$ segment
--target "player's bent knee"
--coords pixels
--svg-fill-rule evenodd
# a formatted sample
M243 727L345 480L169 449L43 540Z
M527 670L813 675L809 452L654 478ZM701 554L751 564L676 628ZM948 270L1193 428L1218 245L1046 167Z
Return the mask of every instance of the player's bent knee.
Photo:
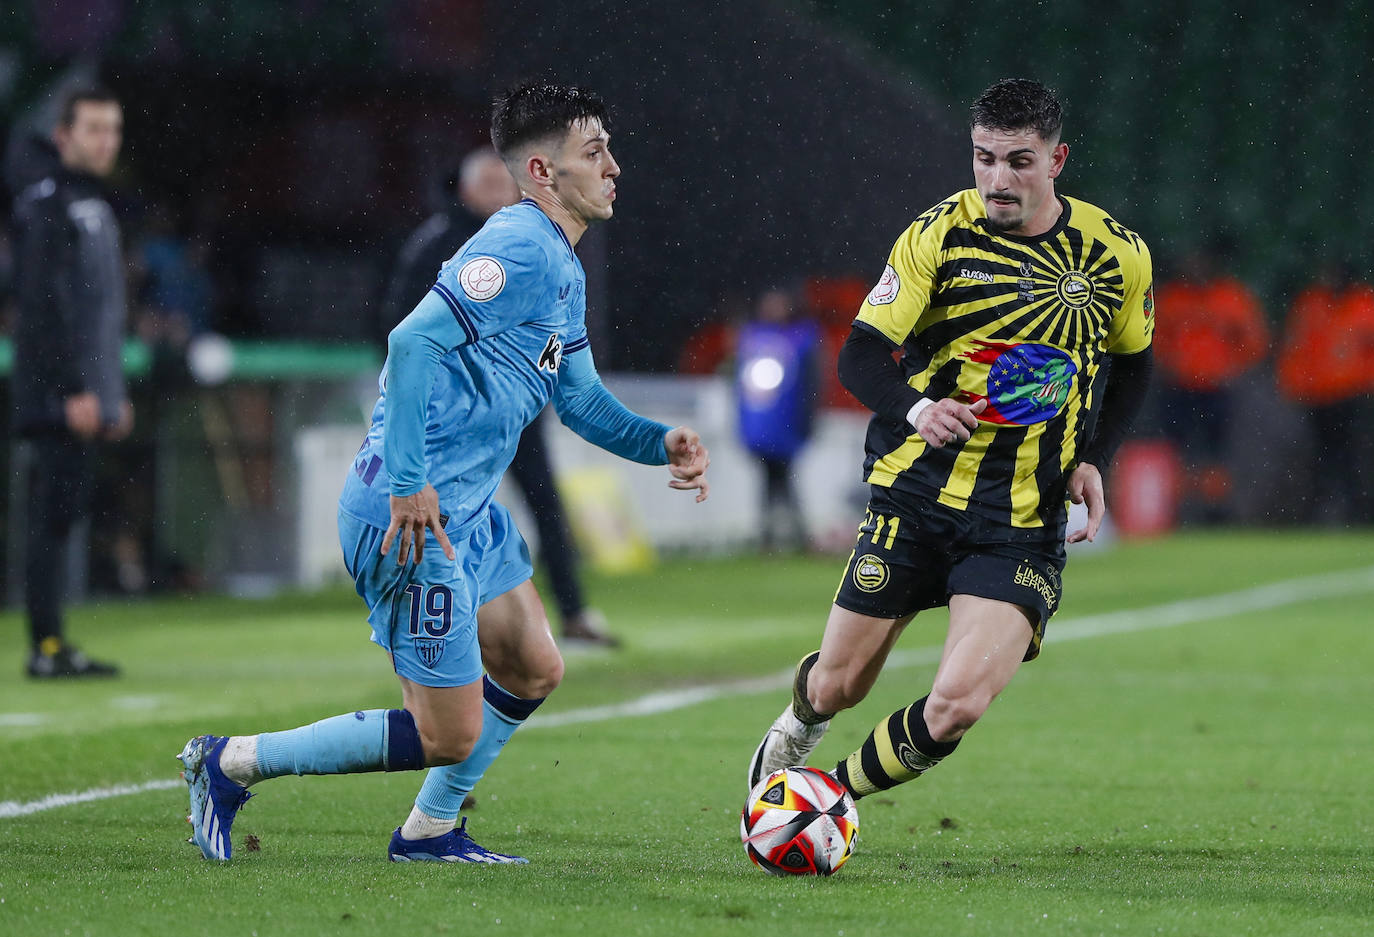
M561 655L555 653L550 660L544 662L542 667L530 674L528 684L520 695L530 699L541 699L551 694L560 684L565 672L565 665Z

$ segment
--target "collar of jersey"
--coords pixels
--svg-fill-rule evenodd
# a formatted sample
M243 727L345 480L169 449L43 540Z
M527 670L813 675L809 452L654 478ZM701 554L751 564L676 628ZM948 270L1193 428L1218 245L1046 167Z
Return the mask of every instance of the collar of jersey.
M1034 243L1055 237L1067 227L1071 213L1071 206L1067 198L1056 193L1056 198L1061 205L1061 213L1052 227L1045 232L1034 236L1026 236L992 232L986 225L986 217L979 219L982 223L981 227L998 237L1021 243Z
M524 205L528 205L536 209L543 218L551 225L565 245L571 255L575 256L574 252L569 240L561 227L539 207L535 201L529 198L524 198L517 204Z

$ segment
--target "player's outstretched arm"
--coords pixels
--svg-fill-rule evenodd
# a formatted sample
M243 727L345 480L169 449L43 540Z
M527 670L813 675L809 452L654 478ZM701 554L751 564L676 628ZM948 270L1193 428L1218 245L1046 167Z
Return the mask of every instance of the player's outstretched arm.
M605 388L596 372L590 349L585 346L563 356L559 381L553 394L553 403L563 423L587 441L624 458L649 465L669 465L673 478L669 483L672 488L698 491L697 501L706 500L708 488L704 475L710 458L697 433L686 427L673 428L631 412Z
M443 528L437 492L433 486L427 483L419 492L406 496L390 496L391 519L379 552L384 556L388 554L394 541L399 537L399 548L396 560L397 565L405 565L412 553L417 566L423 557L426 530L431 530L448 560L455 560L455 552Z
M669 458L670 473L675 477L668 483L670 487L681 490L697 490L696 502L700 503L709 497L709 484L705 476L710 461L707 447L700 443L699 433L687 427L676 427L664 435L664 446Z

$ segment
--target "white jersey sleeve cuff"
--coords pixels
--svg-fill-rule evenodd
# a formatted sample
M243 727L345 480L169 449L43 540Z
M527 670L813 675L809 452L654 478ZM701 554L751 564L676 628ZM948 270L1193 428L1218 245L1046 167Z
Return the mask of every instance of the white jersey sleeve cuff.
M906 416L906 419L909 425L915 428L917 419L920 413L928 406L934 403L933 399L924 397L911 407Z

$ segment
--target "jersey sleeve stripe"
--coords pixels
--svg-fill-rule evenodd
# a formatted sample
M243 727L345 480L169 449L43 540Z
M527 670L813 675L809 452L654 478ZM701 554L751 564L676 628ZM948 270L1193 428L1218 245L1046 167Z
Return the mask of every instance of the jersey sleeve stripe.
M589 347L590 343L588 337L584 336L565 345L563 350L564 354L569 354L583 349Z
M443 299L466 335L468 344L476 342L479 338L477 330L466 313L450 290L441 283L436 283L431 289Z

